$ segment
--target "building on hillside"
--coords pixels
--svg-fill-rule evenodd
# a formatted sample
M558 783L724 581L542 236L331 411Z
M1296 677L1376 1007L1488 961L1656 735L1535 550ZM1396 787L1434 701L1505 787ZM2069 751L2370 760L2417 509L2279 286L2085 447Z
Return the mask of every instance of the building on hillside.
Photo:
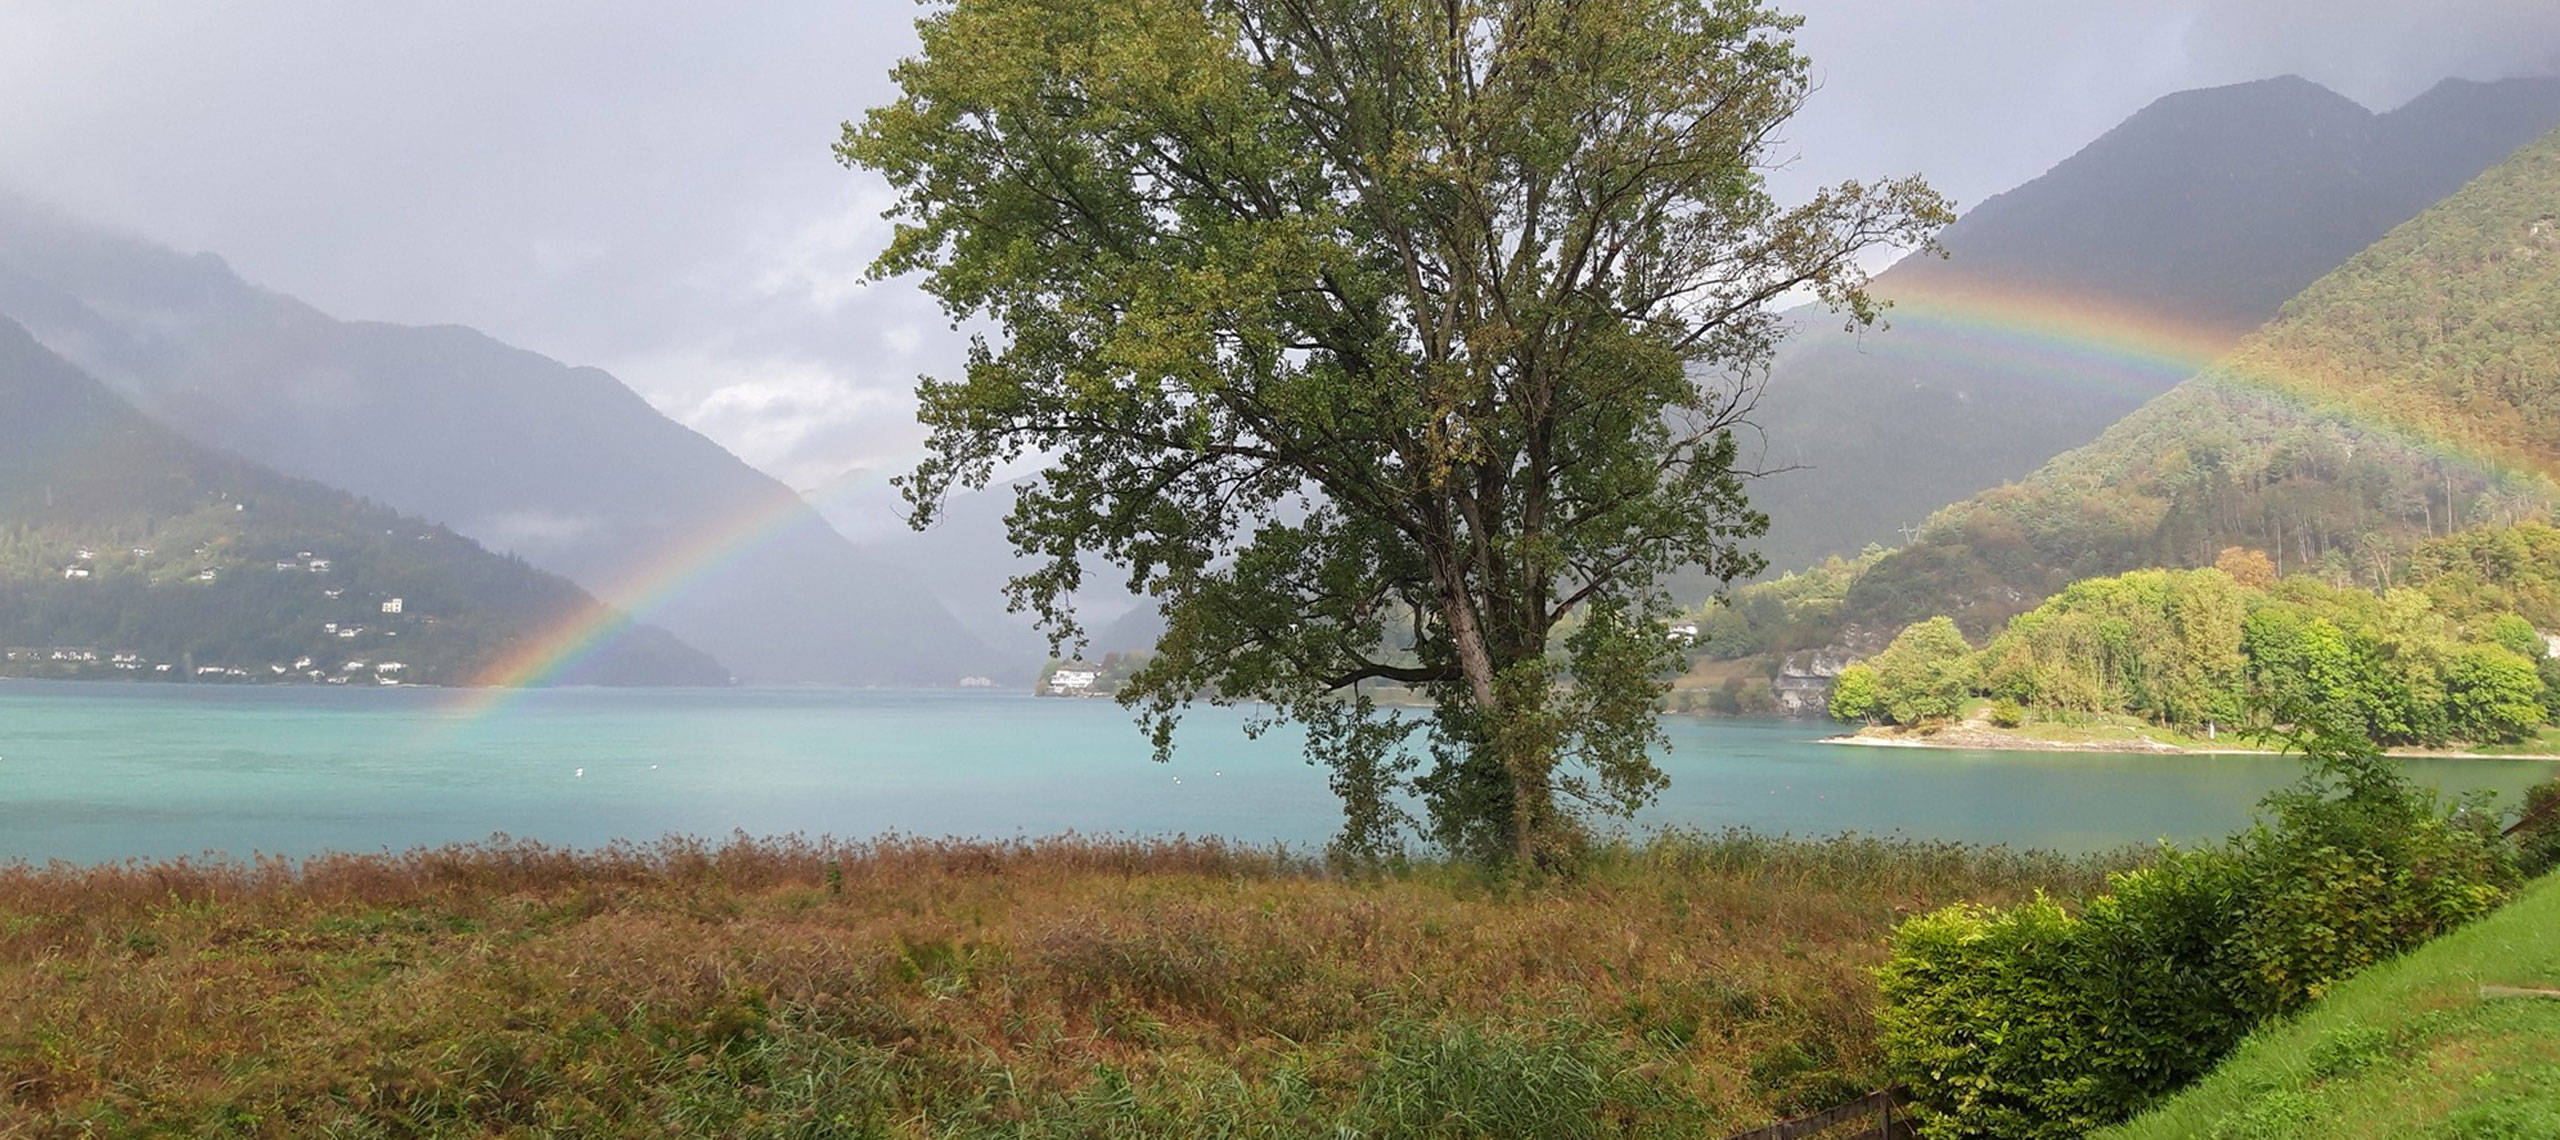
M0 658L12 662L96 663L99 659L98 651L92 648L76 647L11 647L0 651Z
M202 568L195 576L195 580L205 582L213 582L218 580L218 571L213 568Z
M392 597L381 603L380 610L383 614L396 615L404 612L405 604L404 599L400 597Z
M1095 694L1102 675L1100 668L1081 662L1067 662L1055 668L1044 681L1043 691L1051 695L1070 696L1089 696Z
M75 566L66 567L64 574L65 580L79 580L92 578L92 570L86 566Z
M322 558L315 558L308 561L306 565L309 572L314 573L326 573L330 571L333 564L330 559Z

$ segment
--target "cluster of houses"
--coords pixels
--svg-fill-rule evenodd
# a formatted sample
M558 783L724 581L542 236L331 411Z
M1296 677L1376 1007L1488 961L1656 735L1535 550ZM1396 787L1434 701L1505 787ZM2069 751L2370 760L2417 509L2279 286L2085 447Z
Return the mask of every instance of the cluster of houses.
M1108 689L1102 685L1104 669L1078 660L1059 664L1043 678L1036 692L1045 696L1087 697L1107 695Z
M281 573L329 574L333 567L333 560L304 550L291 559L278 559L273 562L274 571ZM73 561L63 568L63 579L76 581L94 578L98 553L91 549L75 549ZM220 572L216 567L207 566L196 571L191 577L194 581L211 582L219 580ZM128 552L136 561L154 557L156 550L148 547L134 547ZM210 558L210 551L200 548L193 553L199 558ZM342 591L334 589L327 591L329 597L337 597Z
M232 665L211 664L194 666L188 675L201 680L249 680L256 679L306 681L340 685L367 682L386 686L402 684L409 667L402 661L347 660L332 669L305 655L291 664L268 664L263 671ZM81 668L99 666L126 673L149 673L165 676L175 673L177 665L148 661L139 654L86 647L0 647L0 663Z
M169 675L175 667L167 663L152 663L136 653L116 651L102 652L94 647L8 647L0 650L0 660L11 664L65 666L77 668L102 664L116 672Z
M306 655L289 664L271 663L259 668L235 665L153 662L136 653L75 646L0 647L0 663L84 673L94 670L215 681L263 680L349 684L403 684L410 667L401 661L352 658L327 666ZM303 550L292 557L272 561L276 573L327 575L335 569L333 559ZM399 636L400 631L332 621L321 624L324 636L350 642L371 633L387 638ZM98 573L99 552L79 547L63 570L64 580L79 581L93 579ZM382 598L377 608L382 615L397 617L408 615L405 597ZM188 576L196 582L219 581L220 570L207 565ZM136 546L128 552L136 562L155 557L154 548ZM345 587L329 586L320 591L329 601L343 598ZM213 552L199 547L194 553L199 560L212 561Z

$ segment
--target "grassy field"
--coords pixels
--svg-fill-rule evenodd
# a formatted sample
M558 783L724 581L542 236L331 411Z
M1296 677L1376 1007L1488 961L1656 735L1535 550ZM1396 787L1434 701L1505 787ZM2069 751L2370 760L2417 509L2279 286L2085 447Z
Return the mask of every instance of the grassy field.
M0 868L0 1136L1560 1136L1717 1134L1861 1093L1881 1082L1870 972L1897 917L1962 898L1996 902L2098 889L2100 862L1868 840L1783 842L1738 835L1671 837L1602 853L1578 876L1525 883L1434 865L1346 879L1307 861L1206 843L679 843L579 854L512 844L287 864Z
M2340 985L2300 1018L2259 1033L2203 1081L2145 1116L2101 1135L2108 1140L2441 1137L2524 1140L2560 1136L2560 998L2484 994L2484 986L2560 991L2560 876L2545 876L2498 913Z

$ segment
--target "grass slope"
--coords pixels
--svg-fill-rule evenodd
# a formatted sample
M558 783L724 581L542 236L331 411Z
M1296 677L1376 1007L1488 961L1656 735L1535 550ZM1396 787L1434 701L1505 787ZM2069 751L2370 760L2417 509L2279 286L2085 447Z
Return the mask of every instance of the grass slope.
M2560 876L2545 876L2498 913L2340 985L2300 1018L2255 1035L2202 1082L2134 1121L2099 1135L2107 1140L2400 1137L2529 1138L2560 1136L2560 998L2483 997L2482 986L2560 989Z
M1574 880L1525 883L1434 865L1345 880L1315 864L1200 842L885 843L846 848L783 841L623 848L585 855L511 845L246 867L178 863L0 868L0 1136L1447 1137L1716 1136L1868 1091L1885 1079L1873 1036L1874 968L1897 918L1959 899L2011 904L2041 891L2077 898L2099 888L2102 864L1967 848L1846 839L1806 844L1735 835L1675 837L1607 852Z

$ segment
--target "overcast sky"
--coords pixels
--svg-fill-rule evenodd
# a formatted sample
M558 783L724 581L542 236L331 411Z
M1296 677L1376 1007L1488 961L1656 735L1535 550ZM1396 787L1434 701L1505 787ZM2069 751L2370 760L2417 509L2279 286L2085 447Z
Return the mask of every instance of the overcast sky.
M565 361L607 367L671 415L803 489L908 461L917 445L908 396L915 374L950 368L960 343L929 302L903 283L862 284L862 270L884 237L885 188L832 162L838 123L887 96L886 67L913 47L913 6L892 0L707 4L653 0L367 4L230 0L215 4L8 0L0 16L0 185L184 250L218 252L246 277L343 317L468 325ZM1821 89L1789 134L1796 161L1778 180L1790 194L1836 179L1921 172L1965 206L2033 177L2156 97L2178 90L2297 73L2384 110L2448 76L2490 78L2560 71L2560 3L2553 0L1799 0Z

